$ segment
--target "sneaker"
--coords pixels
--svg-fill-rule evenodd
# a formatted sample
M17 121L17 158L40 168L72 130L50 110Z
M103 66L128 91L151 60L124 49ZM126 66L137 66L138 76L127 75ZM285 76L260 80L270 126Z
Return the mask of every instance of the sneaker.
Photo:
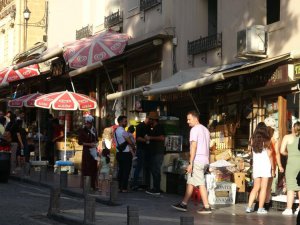
M186 212L187 210L187 205L180 203L173 205L170 206L173 208L180 211Z
M208 214L212 213L212 211L210 207L206 208L204 207L196 212L199 214Z
M293 215L293 213L292 209L285 209L282 213L282 215L284 215L288 216Z
M266 214L269 212L263 208L259 208L257 211L257 214Z
M294 213L294 215L298 215L300 208L298 206Z
M149 190L147 190L146 193L151 195L158 196L160 195L160 192L153 189Z
M251 208L251 207L247 207L245 211L247 213L251 213L255 211Z

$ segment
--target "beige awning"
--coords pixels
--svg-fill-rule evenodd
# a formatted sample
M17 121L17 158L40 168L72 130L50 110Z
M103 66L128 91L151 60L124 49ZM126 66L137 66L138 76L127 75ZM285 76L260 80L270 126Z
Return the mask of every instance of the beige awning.
M129 95L141 93L146 96L151 95L163 94L181 91L185 91L210 84L232 77L240 75L252 73L256 71L273 65L287 60L298 59L300 58L300 51L295 50L289 53L270 58L264 59L257 61L253 62L242 62L231 64L215 67L207 67L207 66L179 71L172 76L166 79L154 84L121 92L110 94L107 97L108 100L113 100L117 98L124 97Z
M146 86L115 93L107 95L107 100L114 100L114 99L140 93L146 96L150 95L163 94L174 92L187 90L219 81L224 79L222 72L223 71L240 66L244 64L244 62L238 63L214 67L210 67L206 66L184 70L179 71L170 77L166 79L156 83Z

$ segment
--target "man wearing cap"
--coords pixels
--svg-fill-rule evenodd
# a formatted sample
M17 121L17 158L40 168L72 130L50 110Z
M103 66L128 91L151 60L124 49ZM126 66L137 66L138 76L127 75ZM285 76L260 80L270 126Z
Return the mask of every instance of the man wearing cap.
M159 124L159 116L157 112L153 111L154 112L150 112L148 117L149 119L149 123L151 127L148 134L144 137L149 141L149 146L148 150L149 152L150 170L152 175L153 181L153 189L147 190L146 192L147 194L156 195L160 195L160 191L161 171L161 166L163 162L165 146L164 145L165 138L165 134L163 126Z

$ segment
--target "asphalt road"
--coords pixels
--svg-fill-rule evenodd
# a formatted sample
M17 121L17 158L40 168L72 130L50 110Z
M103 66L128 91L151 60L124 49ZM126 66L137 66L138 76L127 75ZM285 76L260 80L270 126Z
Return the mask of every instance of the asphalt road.
M51 220L46 217L49 204L49 197L50 191L46 188L38 186L33 186L25 183L10 181L7 183L0 183L0 224L3 225L58 225L63 224ZM66 196L62 196L61 207L64 208L83 208L83 200Z

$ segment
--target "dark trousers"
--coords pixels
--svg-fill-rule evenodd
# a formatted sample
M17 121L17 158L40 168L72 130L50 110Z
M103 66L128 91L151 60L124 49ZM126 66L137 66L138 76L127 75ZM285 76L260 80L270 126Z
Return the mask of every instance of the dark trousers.
M163 162L164 154L157 153L150 156L150 170L152 175L153 181L153 188L154 190L159 192L160 191L161 173L161 167Z
M143 149L137 149L137 155L136 153L137 159L137 163L135 167L134 174L133 186L138 186L139 184L138 182L140 173L144 168L144 173L143 177L144 179L144 183L148 188L150 184L150 173L149 164L148 160L149 160L147 156L147 152L150 152Z
M47 141L46 144L46 158L49 162L49 165L54 165L55 161L54 163L54 157L55 159L54 154L55 156L54 152L55 151L54 148L55 150L54 146L55 147L53 142L51 141Z
M131 170L132 162L132 154L129 152L118 152L116 156L116 158L118 162L119 169L118 170L118 175L119 189L122 190L127 190L128 188L128 183L129 175Z

